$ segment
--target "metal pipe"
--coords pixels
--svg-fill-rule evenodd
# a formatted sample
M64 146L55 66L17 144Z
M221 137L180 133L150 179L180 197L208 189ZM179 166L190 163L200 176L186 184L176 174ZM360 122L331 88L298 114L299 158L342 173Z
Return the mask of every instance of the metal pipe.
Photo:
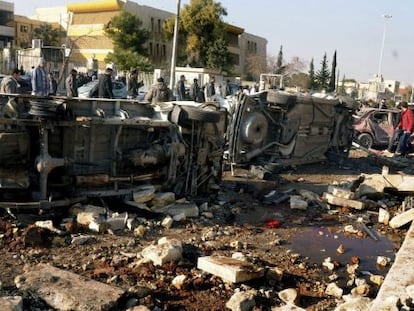
M177 0L177 6L174 30L173 44L172 49L171 67L170 74L170 82L169 86L171 90L173 90L175 83L175 70L177 54L177 50L178 32L179 24L180 4L180 0Z

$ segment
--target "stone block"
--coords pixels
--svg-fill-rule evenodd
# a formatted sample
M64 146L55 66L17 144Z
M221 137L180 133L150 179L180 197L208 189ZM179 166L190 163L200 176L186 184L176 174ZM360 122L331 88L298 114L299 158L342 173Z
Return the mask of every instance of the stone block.
M86 310L95 311L109 310L116 307L118 301L124 293L122 289L79 276L79 275L45 264L39 264L39 265L28 267L24 274L20 275L15 280L16 285L19 290L34 293L42 299L53 308L60 310Z
M335 186L330 185L329 187L328 185L328 192L337 197L343 198L346 199L354 199L355 195L355 193L348 189L346 189Z
M389 226L394 229L399 228L410 222L414 219L414 209L410 209L406 211L393 217L389 222Z
M199 257L197 265L198 269L200 269L217 276L221 277L223 280L234 283L237 283L259 278L264 276L264 269L256 267L250 263L243 261L231 258L219 256L217 257L209 256L204 257Z
M252 291L239 292L235 293L226 304L227 308L233 311L248 311L252 310L255 306L256 305L255 298L255 292L251 290Z
M141 255L145 260L152 261L154 265L162 265L165 263L173 261L177 261L181 259L183 250L181 242L175 239L171 239L161 238L156 245L151 245L147 247L142 250Z
M166 206L176 202L175 197L175 193L171 192L159 192L158 194L157 192L151 201L153 208L161 208L166 207Z
M177 203L170 205L167 211L168 214L172 216L176 216L181 214L185 214L185 218L198 217L199 217L199 210L198 206L194 203Z
M155 188L154 186L150 185L146 186L143 186L138 189L133 194L133 198L134 202L141 203L145 203L150 201L154 198L156 189Z
M337 197L329 193L324 193L323 196L324 200L328 203L333 205L351 208L362 210L364 207L364 203L359 201Z

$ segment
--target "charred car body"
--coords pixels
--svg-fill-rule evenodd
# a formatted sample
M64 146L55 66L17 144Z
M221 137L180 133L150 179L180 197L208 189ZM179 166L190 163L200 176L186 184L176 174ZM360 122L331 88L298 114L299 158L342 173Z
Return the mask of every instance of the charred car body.
M228 157L231 165L240 165L253 164L261 166L270 171L276 170L288 166L323 161L330 154L337 158L341 156L347 156L352 143L352 114L356 106L355 100L342 98L328 99L301 94L292 94L280 91L270 91L248 96L244 96L234 108L234 113L229 128L229 144Z
M16 115L12 118L4 114L9 98L7 94L0 94L3 110L0 120L0 207L13 208L50 208L58 206L64 206L93 197L131 197L137 186L148 183L159 185L165 190L172 191L179 195L195 196L203 191L207 192L220 179L223 148L226 125L226 112L214 107L202 108L198 106L179 106L172 103L163 103L163 107L126 100L63 98L44 98L27 95L14 96Z

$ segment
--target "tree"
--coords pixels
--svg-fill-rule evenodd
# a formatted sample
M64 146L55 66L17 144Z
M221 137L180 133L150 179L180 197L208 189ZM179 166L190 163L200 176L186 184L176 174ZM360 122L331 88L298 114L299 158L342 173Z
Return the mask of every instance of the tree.
M141 70L149 70L153 68L147 56L147 51L146 44L149 38L149 33L146 29L142 28L142 21L136 16L128 12L124 11L119 15L113 17L104 27L105 34L113 41L114 49L114 53L109 53L105 59L105 61L114 63L122 70L128 70L132 68L137 68Z
M315 75L314 66L314 60L313 57L310 63L308 74L309 78L309 84L308 86L310 90L315 90L317 87L316 79Z
M276 65L276 69L275 73L278 74L282 74L284 69L283 66L283 50L282 52L283 47L281 44L280 49L277 58Z
M63 33L57 29L55 29L49 24L43 24L33 30L33 38L37 39L41 39L43 41L43 45L48 46L60 46L61 40L63 37Z
M255 54L249 54L246 58L246 71L244 79L250 80L254 80L258 81L260 77L260 74L263 73L268 72L266 69L266 64L262 57L259 56Z
M321 90L325 89L326 90L328 89L328 85L330 77L330 74L328 70L328 66L326 52L321 62L321 69L316 73L316 77L315 77L317 82L318 88Z
M221 18L227 14L227 10L218 3L213 0L191 0L189 4L185 5L181 11L179 25L179 44L185 48L178 50L178 63L194 66L207 67L229 71L231 66L229 61L230 57L227 41L225 38L225 24ZM175 18L172 17L166 21L164 28L164 32L168 39L173 37Z
M337 54L336 49L333 56L331 71L329 83L328 87L328 91L331 92L335 91L336 81L336 74L337 58Z

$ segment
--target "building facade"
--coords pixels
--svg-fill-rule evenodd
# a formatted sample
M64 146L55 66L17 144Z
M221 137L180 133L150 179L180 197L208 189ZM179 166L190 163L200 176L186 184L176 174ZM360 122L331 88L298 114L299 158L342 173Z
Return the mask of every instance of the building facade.
M9 47L13 44L14 38L14 25L13 21L14 15L14 4L9 2L0 1L0 49L4 48Z

